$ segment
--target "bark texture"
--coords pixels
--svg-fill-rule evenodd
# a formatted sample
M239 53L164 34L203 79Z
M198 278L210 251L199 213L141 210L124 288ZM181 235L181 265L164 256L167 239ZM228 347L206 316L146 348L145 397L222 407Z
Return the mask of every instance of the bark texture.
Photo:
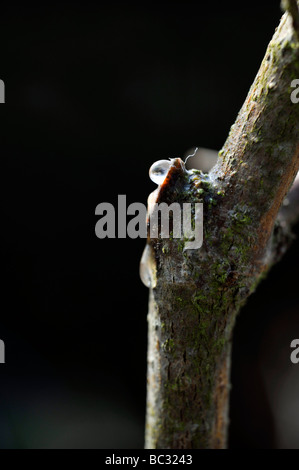
M283 254L290 239L289 224L295 220L294 212L285 207L279 210L299 168L299 106L291 102L291 81L299 76L299 46L292 16L286 12L269 46L259 71L218 159L216 166L206 175L197 170L187 171L181 159L174 160L163 183L150 198L150 203L204 202L204 244L199 250L184 250L185 239L148 239L143 269L147 266L151 286L148 319L149 325L147 395L146 448L225 448L227 435L231 340L235 318L241 307L271 266ZM292 203L299 199L296 187L289 198Z

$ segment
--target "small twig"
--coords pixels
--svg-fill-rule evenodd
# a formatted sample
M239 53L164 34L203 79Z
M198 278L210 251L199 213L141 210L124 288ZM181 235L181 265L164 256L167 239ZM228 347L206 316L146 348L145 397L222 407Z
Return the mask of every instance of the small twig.
M282 0L281 5L281 6L284 11L288 11L289 13L292 17L293 22L293 26L298 42L299 40L299 10L297 0Z

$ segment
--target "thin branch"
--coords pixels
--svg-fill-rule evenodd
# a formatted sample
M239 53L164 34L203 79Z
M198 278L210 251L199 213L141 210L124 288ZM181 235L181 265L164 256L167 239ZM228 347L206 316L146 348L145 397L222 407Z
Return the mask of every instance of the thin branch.
M248 227L256 233L255 241L257 258L261 256L272 231L278 211L287 192L298 171L299 161L299 107L291 101L291 83L294 76L299 78L299 44L294 36L289 15L285 14L269 46L259 71L227 140L220 154L220 158L213 173L215 178L223 181L225 187L229 189L229 194L234 196L226 198L225 207L227 211L233 210L237 201L241 201L245 212L252 222Z
M291 14L293 23L293 27L299 41L299 11L298 4L296 0L282 0L281 5L283 10L287 11Z

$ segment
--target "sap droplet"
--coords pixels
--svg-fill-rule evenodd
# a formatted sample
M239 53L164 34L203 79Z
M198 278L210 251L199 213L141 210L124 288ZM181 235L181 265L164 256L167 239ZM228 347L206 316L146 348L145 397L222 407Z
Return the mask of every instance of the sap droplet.
M155 287L156 285L156 271L155 264L152 251L151 252L151 247L147 244L146 244L140 263L140 277L144 285L149 288L151 287Z
M163 182L167 174L172 163L168 160L160 160L156 162L150 167L149 173L150 179L155 183L159 185L161 185Z

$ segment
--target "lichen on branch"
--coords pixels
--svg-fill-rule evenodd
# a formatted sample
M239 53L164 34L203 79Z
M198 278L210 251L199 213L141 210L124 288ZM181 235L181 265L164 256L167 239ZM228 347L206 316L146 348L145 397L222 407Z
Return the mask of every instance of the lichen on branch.
M154 201L167 203L202 202L204 209L204 245L198 250L184 250L184 239L149 239L147 252L151 274L149 278L156 280L151 289L148 320L149 324L146 448L222 448L226 446L229 385L229 368L232 333L236 315L274 261L278 259L278 247L289 242L286 236L288 221L285 211L279 209L298 171L299 163L299 106L291 102L291 81L299 76L299 46L297 34L293 26L294 18L287 12L283 17L267 50L259 71L219 156L216 166L206 175L197 170L187 171L183 162L174 158L163 183L154 194Z

